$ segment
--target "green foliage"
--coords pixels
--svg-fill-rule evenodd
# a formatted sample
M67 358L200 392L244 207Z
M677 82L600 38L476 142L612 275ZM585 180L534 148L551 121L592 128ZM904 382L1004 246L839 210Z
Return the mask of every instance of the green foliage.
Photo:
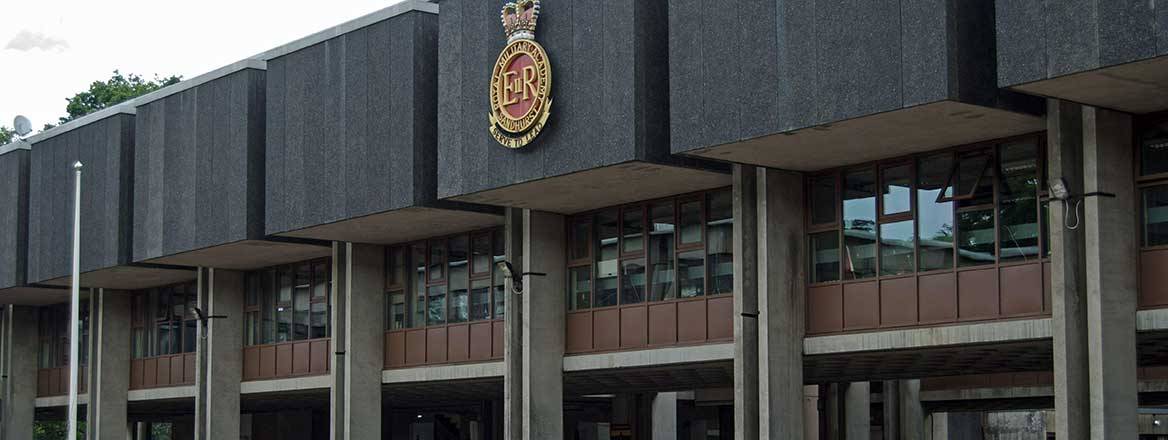
M38 421L34 423L33 440L64 440L67 433L67 426L64 420L58 421ZM77 438L81 440L85 439L86 421L78 421L78 429Z
M15 137L15 131L4 126L0 125L0 145L4 145L10 143Z
M66 110L68 115L60 118L59 123L64 123L88 114L126 101L133 98L149 93L181 81L181 76L173 76L162 78L157 76L152 80L147 80L136 74L123 75L116 69L108 80L93 82L86 91L81 92L67 99L68 103ZM52 128L47 124L45 129Z

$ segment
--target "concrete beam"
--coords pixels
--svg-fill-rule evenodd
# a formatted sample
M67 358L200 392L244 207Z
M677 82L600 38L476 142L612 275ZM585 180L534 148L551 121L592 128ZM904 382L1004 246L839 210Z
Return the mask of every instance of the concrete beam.
M729 361L734 358L735 348L733 343L715 344L630 351L566 356L563 360L563 369L568 372L605 369L629 368L659 366L720 361Z
M870 332L858 334L818 336L805 338L803 344L805 356L877 351L902 350L962 345L1016 342L1052 338L1051 318L1038 318L920 328Z
M242 374L242 362L245 284L244 273L218 269L200 268L198 286L200 307L210 316L223 317L210 319L199 327L197 344L198 354L196 382L196 414L193 427L196 439L238 438L240 434L240 398Z
M131 306L129 293L94 288L90 295L90 338L89 393L92 404L88 405L88 422L86 434L89 439L121 439L128 435L127 407L131 350L130 341Z

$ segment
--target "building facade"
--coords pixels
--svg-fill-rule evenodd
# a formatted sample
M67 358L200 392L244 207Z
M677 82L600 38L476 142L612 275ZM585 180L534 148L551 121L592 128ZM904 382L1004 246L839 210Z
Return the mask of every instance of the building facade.
M698 2L409 0L0 148L0 439L32 439L34 427L63 420L67 403L73 161L82 161L80 399L89 439L689 440L694 439L1168 439L1168 276L1168 174L1168 4L1143 0L925 2L763 1L713 6Z

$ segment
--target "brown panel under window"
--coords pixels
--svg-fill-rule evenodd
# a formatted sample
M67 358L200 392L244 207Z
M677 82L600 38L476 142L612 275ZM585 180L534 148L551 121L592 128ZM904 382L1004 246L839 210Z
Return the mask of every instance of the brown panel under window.
M848 284L844 285L843 296L844 330L871 329L879 326L880 312L879 290L878 282L869 282Z
M277 366L279 359L278 351L276 346L264 346L260 348L260 365L258 377L263 379L274 378L277 374L278 368Z
M187 353L183 355L184 363L184 375L183 384L194 384L196 379L196 353Z
M146 388L154 387L158 386L158 358L148 358L143 360L143 380L142 385Z
M130 365L130 382L129 389L142 389L143 359L132 359Z
M647 342L648 324L646 307L630 307L620 309L620 334L621 348L636 348L645 346Z
M587 311L582 312L576 312L567 314L566 319L566 344L565 351L569 353L578 353L592 350L592 339L593 335L592 318L592 313Z
M676 344L677 340L677 310L676 303L667 303L663 304L654 304L649 306L649 345L669 345Z
M406 333L405 342L406 347L405 351L406 365L418 365L426 363L426 330L413 330Z
M492 336L493 326L492 322L478 322L470 325L469 348L469 359L473 361L482 361L489 360L492 355L492 348L493 340Z
M325 374L329 372L329 362L331 358L331 340L329 339L310 341L310 363L309 370L311 374Z
M814 334L837 332L843 330L843 301L841 284L809 288L807 294L807 333Z
M918 321L917 280L915 276L888 280L881 280L880 285L880 325L885 327L896 326L915 325Z
M50 369L39 369L37 373L38 374L37 395L41 397L51 395L52 388L51 384L52 380L52 375L56 373Z
M177 385L185 382L185 378L184 370L185 364L184 359L180 356L175 356L171 358L170 383L172 385Z
M620 314L619 309L607 309L594 312L593 325L593 341L594 349L599 350L611 350L620 348Z
M156 385L162 387L169 386L174 383L171 377L172 371L172 358L167 356L163 356L158 358L157 359L157 376Z
M469 353L470 337L468 325L452 325L447 328L448 338L447 362L464 362L469 359Z
M694 301L685 301L677 303L677 319L680 324L677 329L677 336L678 342L684 343L705 341L707 338L707 301L703 299Z
M733 340L734 335L733 330L733 316L734 305L732 296L727 295L708 299L707 307L708 313L707 317L708 329L707 327L708 340L713 341L720 341Z
M243 380L254 380L260 378L260 347L254 346L244 347L243 354L244 367L243 376Z
M52 373L50 383L50 395L61 395L65 394L65 384L68 380L64 377L66 373L64 368L56 368L52 370Z
M920 276L918 280L918 288L920 323L925 324L931 324L951 322L957 320L957 302L956 275L951 272Z
M502 359L504 356L504 335L505 330L504 321L496 321L492 323L492 335L493 339L492 350L492 357L496 359Z
M998 269L992 267L985 269L960 271L958 275L958 315L960 320L973 320L993 318L1000 316L1000 301L998 289Z
M1023 265L1002 267L1000 273L1001 310L1002 316L1011 316L1037 314L1043 311L1043 297L1042 268L1041 264L1027 264Z
M1168 254L1168 250L1152 250L1141 252L1139 306L1144 308L1168 306L1168 274Z
M431 364L447 362L447 332L446 328L434 328L426 330L427 334L426 339L426 363Z
M406 363L406 351L405 332L395 332L386 334L386 349L387 357L386 366L392 368L403 367Z
M275 377L289 377L294 373L293 368L294 361L293 344L282 344L275 346L276 352L276 360Z
M303 375L307 374L311 371L310 366L310 354L311 348L309 343L305 342L298 342L291 344L293 353L292 360L292 375Z

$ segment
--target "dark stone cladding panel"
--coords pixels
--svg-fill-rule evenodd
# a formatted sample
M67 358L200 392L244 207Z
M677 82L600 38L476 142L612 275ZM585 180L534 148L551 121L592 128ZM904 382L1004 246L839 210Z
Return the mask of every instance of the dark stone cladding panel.
M1030 102L1018 102L1015 95L997 90L993 2L983 1L929 0L750 0L720 9L699 0L668 1L670 97L672 153L678 153L951 99L981 105L1041 111Z
M998 0L996 4L999 84L1006 87L1168 55L1168 0L1071 0L1049 1L1019 0Z
M28 258L28 282L36 283L70 275L71 267L74 181L72 164L79 160L84 164L83 175L80 270L86 272L123 265L129 262L130 254L132 211L130 207L132 196L132 176L134 141L134 115L116 114L33 144L30 159Z
M565 0L542 0L536 38L552 60L553 100L548 126L532 144L514 151L498 144L488 132L489 84L493 67L507 40L500 19L501 2L474 0L446 0L441 2L438 77L438 197L455 197L540 179L633 161L651 161L689 165L694 163L670 157L668 123L668 1L604 0L585 2Z
M244 69L137 108L133 216L133 261L141 261L243 240L263 238L264 94L265 71Z
M0 205L5 208L0 210L0 289L19 286L25 283L27 256L28 203L29 175L29 150L17 149L0 155L0 175L4 179L0 187Z
M407 207L429 205L435 201L436 86L437 66L437 16L427 13L411 11L268 61L267 85L266 234L276 234Z

